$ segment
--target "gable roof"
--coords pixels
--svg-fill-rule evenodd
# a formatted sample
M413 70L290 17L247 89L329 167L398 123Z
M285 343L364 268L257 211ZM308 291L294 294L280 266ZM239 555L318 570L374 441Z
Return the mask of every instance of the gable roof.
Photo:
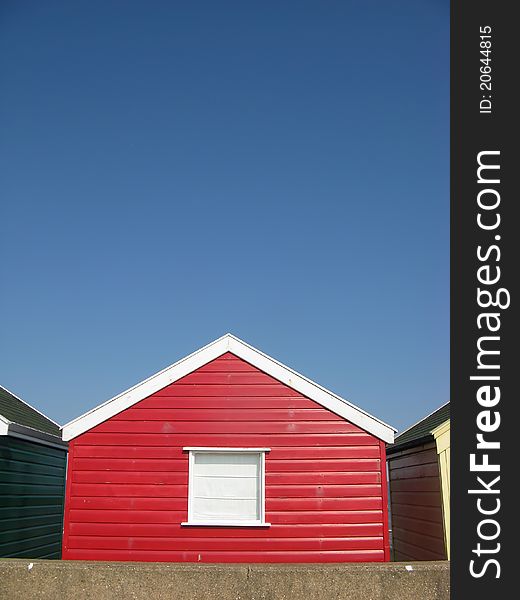
M0 386L0 415L9 422L24 426L54 435L60 436L60 426L2 386Z
M0 436L10 436L49 446L57 447L64 450L66 449L67 443L62 441L60 431L59 425L22 400L17 396L2 386L0 386Z
M62 430L63 440L71 440L156 392L224 354L230 352L280 381L387 443L393 442L395 429L347 401L232 335L228 333L170 366L63 426Z
M450 419L450 403L449 401L404 431L395 439L395 443L387 449L387 453L400 450L404 448L426 442L430 437L433 441L433 431L438 427Z

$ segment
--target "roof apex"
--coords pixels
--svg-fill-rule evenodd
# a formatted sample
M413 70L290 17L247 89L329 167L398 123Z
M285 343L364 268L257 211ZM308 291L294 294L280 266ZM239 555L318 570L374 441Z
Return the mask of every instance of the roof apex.
M173 364L66 424L62 427L63 439L68 441L74 438L174 382L224 354L230 352L337 414L382 440L389 443L393 442L395 429L354 405L279 362L230 333L226 334Z

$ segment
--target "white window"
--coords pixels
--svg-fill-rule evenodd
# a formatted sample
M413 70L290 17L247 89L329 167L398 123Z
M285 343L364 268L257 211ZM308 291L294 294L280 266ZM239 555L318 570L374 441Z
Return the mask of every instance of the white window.
M270 450L266 448L195 448L189 447L183 449L189 452L188 519L183 525L244 526L269 526L265 521L265 452Z

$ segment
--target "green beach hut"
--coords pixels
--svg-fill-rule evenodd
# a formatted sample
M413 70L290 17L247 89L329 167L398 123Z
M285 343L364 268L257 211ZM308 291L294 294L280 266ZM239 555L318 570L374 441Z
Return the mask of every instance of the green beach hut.
M0 558L60 558L67 449L67 443L61 440L59 425L0 385Z

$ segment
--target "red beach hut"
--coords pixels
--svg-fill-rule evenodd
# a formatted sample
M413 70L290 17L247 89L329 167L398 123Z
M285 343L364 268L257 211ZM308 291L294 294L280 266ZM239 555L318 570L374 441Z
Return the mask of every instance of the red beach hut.
M395 429L235 337L229 333L64 426L63 439L69 442L63 545L63 559L216 562L336 562L389 560L389 551L385 444L393 442Z

